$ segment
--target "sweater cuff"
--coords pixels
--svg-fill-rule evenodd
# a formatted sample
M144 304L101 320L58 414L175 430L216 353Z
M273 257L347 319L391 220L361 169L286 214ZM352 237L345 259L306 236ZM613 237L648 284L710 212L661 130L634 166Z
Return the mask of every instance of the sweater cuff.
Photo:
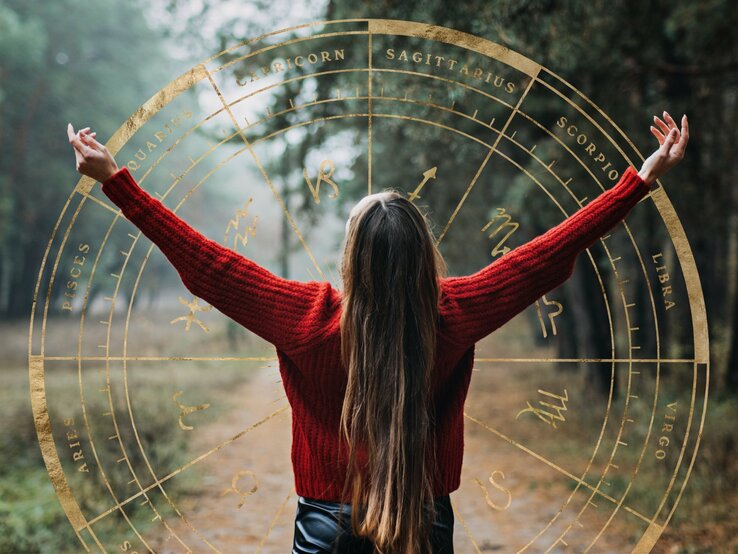
M117 205L126 216L132 215L137 208L143 206L148 195L139 185L126 166L124 166L100 184L103 192L115 205Z
M642 189L646 191L646 193L650 192L652 189L651 185L645 182L640 176L637 169L632 165L627 168L622 177L626 184L629 189L632 188Z

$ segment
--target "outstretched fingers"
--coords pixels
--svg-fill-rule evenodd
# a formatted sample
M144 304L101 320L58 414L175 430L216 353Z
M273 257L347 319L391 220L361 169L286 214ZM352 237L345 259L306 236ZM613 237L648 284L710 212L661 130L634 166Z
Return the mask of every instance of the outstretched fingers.
M81 140L87 145L91 148L98 151L102 151L103 145L97 141L94 137L94 133L86 135L81 135Z
M661 150L663 155L668 156L670 151L676 140L677 136L677 132L675 129L671 129L667 135L664 142L661 146Z
M682 118L682 129L680 139L676 147L676 154L682 157L685 151L689 138L689 134L688 121L685 113Z
M676 129L678 130L676 123L673 119L671 115L666 111L664 111L663 114L666 121L670 129Z
M79 135L75 133L71 124L69 122L67 129L68 136L70 144L72 144L76 156L77 162L83 161L84 157L91 152L91 148L85 144L81 142Z
M664 136L664 137L669 134L670 129L669 125L662 120L662 119L657 116L654 116L654 121Z
M652 134L656 137L659 143L660 144L664 144L663 143L665 139L664 135L658 129L653 126L650 126L650 130Z

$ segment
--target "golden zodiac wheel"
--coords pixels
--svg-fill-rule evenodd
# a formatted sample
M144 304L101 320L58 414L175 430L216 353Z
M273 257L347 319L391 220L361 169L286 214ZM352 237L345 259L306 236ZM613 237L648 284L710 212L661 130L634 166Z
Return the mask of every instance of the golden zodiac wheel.
M196 227L206 215L193 209L206 190L236 192L244 204L208 214L212 236L264 265L275 261L275 246L286 234L297 250L289 259L308 272L291 278L335 279L339 254L337 246L345 217L337 213L363 195L392 185L429 208L439 245L451 263L475 270L546 229L533 229L521 208L546 221L560 221L614 184L628 165L638 165L644 157L610 118L576 88L536 62L491 41L451 29L402 20L356 19L317 22L276 31L235 45L186 71L141 106L110 139L107 146L143 187ZM156 286L172 268L156 247L132 225L89 178L81 178L59 216L41 266L31 315L29 361L32 405L42 453L58 498L86 551L135 552L286 552L291 544L296 496L291 483L289 405L282 391L271 346L251 335L244 355L222 356L227 318L182 288L174 298L158 296ZM709 369L707 321L698 274L685 233L662 186L654 188L615 229L579 256L572 280L541 298L477 346L475 370L465 408L465 456L461 487L452 494L457 551L562 551L650 551L675 513L694 463L706 410ZM300 143L316 133L327 138L277 178L270 167L288 144ZM416 183L391 183L396 167L418 168ZM640 238L634 220L648 220L659 240ZM578 324L584 294L595 333ZM313 210L297 210L290 200L299 188ZM403 132L409 138L400 151L385 142ZM686 329L678 345L663 330L678 326ZM279 111L268 102L279 94L286 101ZM580 344L575 356L557 356L573 344ZM100 229L91 241L85 221ZM339 75L341 87L321 86ZM73 386L73 399L59 392Z

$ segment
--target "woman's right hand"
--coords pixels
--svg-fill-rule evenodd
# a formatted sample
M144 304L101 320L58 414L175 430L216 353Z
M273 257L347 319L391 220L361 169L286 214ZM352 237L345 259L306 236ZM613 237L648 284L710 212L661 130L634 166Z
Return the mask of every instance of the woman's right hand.
M666 122L654 115L654 120L658 128L651 126L650 130L660 143L660 147L644 161L643 165L638 174L647 184L651 184L679 162L683 158L689 137L687 116L683 114L681 132L677 127L675 121L665 110L663 114Z
M67 131L69 141L74 150L76 161L76 168L79 173L90 177L102 183L119 170L119 169L113 157L106 147L95 139L95 132L89 133L89 126L75 133L72 124L68 123Z

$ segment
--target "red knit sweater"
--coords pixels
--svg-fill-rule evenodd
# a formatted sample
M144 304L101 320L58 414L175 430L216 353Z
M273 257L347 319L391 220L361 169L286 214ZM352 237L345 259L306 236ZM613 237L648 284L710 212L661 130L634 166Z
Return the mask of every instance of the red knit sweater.
M192 293L275 346L283 385L292 410L292 440L291 455L297 495L323 500L349 502L340 495L345 476L347 456L343 442L339 451L339 420L348 375L340 361L340 331L341 293L328 282L302 282L283 278L195 230L158 200L142 190L125 166L101 184L104 192L121 210L124 215L161 249L180 275L184 285ZM495 330L543 295L557 288L572 274L576 256L618 224L651 188L629 166L617 183L553 228L524 244L513 249L472 275L443 278L441 290L437 361L433 374L437 430L435 440L441 481L434 481L435 496L447 495L459 487L464 445L463 408L471 376L475 343Z

